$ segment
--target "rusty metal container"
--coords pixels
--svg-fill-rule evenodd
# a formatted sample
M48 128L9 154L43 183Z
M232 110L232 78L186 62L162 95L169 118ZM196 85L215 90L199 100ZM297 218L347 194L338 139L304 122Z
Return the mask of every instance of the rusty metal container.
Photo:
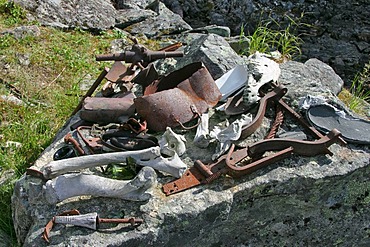
M147 121L149 130L158 131L164 131L167 127L175 127L188 122L198 117L208 109L216 105L221 97L221 94L211 75L205 66L202 63L198 62L187 65L183 68L172 73L160 80L157 92L149 95L145 95L134 99L134 104L137 112L141 117Z

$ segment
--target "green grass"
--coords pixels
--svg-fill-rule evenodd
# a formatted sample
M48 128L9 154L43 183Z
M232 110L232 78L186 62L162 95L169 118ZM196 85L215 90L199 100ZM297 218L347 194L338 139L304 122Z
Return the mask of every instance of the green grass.
M365 111L366 111L365 106L366 102L370 102L370 60L365 66L362 72L357 74L354 78L350 87L349 90L343 89L338 96L350 109L358 114L365 116L367 115Z
M249 55L254 53L258 51L259 52L268 54L274 51L279 51L281 55L282 60L292 59L297 56L301 55L301 51L300 47L303 41L299 36L297 30L302 26L307 25L299 21L300 19L296 21L289 17L288 17L288 24L284 27L274 20L271 20L267 22L261 22L252 33L246 35L244 30L244 26L242 24L240 35L240 41L245 36L249 41L249 45L248 49L242 52L243 55Z
M26 16L26 12L22 8L12 1L4 0L0 0L0 15L1 15L6 18L2 18L0 24L4 24L8 26L10 26L24 22L24 20Z
M38 26L40 32L40 36L26 36L20 39L16 39L10 35L0 35L0 67L5 69L0 69L0 95L14 95L24 103L20 106L8 101L0 99L1 116L0 121L0 176L9 171L14 171L14 176L0 186L0 230L6 233L16 246L16 239L11 216L11 205L10 201L15 181L24 173L26 168L32 165L44 149L50 145L56 133L65 123L85 92L79 88L86 78L90 78L91 85L104 67L111 63L95 62L95 55L109 52L110 43L113 39L125 38L124 33L117 31L106 31L97 36L83 30L74 30L66 31ZM29 23L25 18L25 11L14 3L4 0L0 0L0 31L23 25L37 25L37 23ZM5 146L8 141L21 143L21 147L17 148ZM20 56L28 57L29 65L20 65Z

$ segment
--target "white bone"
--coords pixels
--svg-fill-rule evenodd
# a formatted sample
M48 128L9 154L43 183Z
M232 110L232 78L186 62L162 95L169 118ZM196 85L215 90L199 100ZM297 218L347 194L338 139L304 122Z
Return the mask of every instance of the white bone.
M140 161L139 165L151 167L159 171L177 178L180 178L185 172L187 168L187 166L180 158L177 154L178 153L174 153L173 156L169 157L164 157L160 156L154 159L150 160L145 160Z
M258 91L260 87L267 83L271 83L272 82L276 83L280 75L281 71L278 63L269 58L268 59L268 55L262 53L256 52L248 58L247 64L249 73L247 82L244 90L243 97L243 103L246 105L250 105L256 103L260 99Z
M207 113L205 113L201 115L201 121L197 128L197 130L195 136L193 140L194 145L201 148L207 148L210 142L209 127L209 114Z
M161 149L161 153L169 156L173 156L175 152L176 153L180 156L184 154L186 151L186 146L185 144L186 140L184 136L182 135L177 134L169 127L167 127L160 140L159 139L159 144Z
M143 167L134 179L127 181L115 180L94 175L82 174L67 174L59 176L57 178L47 181L44 187L46 199L50 204L55 204L69 198L86 195L101 197L108 197L134 201L146 201L152 196L148 193L146 193L147 190L156 184L157 175L153 168L149 167Z
M157 146L137 151L113 152L109 153L89 155L54 161L52 161L46 165L43 169L43 174L46 179L51 179L63 174L70 172L98 166L102 165L106 165L112 163L120 163L125 162L126 158L130 157L135 159L137 165L146 166L151 166L156 169L170 174L171 175L176 177L185 169L186 165L180 159L164 158L162 157L160 151L160 147ZM160 163L157 166L156 163Z
M96 211L95 213L91 213L78 215L64 216L55 216L54 219L54 223L67 224L71 224L77 226L85 227L90 229L97 230L98 213L97 215Z

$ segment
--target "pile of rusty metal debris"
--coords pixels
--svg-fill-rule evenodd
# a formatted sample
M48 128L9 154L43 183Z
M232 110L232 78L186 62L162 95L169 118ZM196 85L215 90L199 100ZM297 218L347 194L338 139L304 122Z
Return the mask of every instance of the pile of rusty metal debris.
M345 144L339 131L335 129L324 135L305 122L302 116L282 100L288 89L276 83L279 73L278 65L271 64L271 59L259 57L267 62L262 67L271 66L276 73L265 74L256 80L253 76L249 78L245 66L239 65L215 81L202 62L195 62L166 75L159 75L153 64L154 60L183 56L183 52L177 50L182 44L175 44L158 51L152 51L141 45L135 39L131 50L116 54L100 55L96 57L97 61L115 61L110 69L103 70L72 115L79 113L81 120L71 125L71 131L64 137L65 145L54 154L54 160L50 162L41 170L29 168L26 174L39 177L45 181L45 193L50 204L56 204L74 196L90 195L136 201L146 201L152 196L146 191L157 182L156 170L177 179L163 185L163 192L168 196L198 185L210 183L223 174L238 177L294 154L306 156L314 156L320 154L331 154L327 147L336 142ZM183 136L174 132L173 128L180 128L188 131L196 129L193 145L206 148L212 138L218 140L219 144L211 162L196 160L190 169L180 158L186 151L185 141ZM68 223L97 229L96 224L104 221L96 215L75 215L75 211L70 211L68 216L62 215L54 217L44 230L44 239L48 241L48 235L53 223ZM247 138L259 128L266 112L270 108L276 109L276 117L269 134L264 139L242 148L235 146L234 141ZM305 140L281 138L275 138L276 133L284 118L284 112L301 125L310 138ZM125 167L133 172L124 181L83 173L70 173L90 168L101 167L103 173L108 171L112 164L125 163ZM225 112L228 116L241 116L225 128L215 130L210 133L208 127L208 111L212 108ZM129 223L133 225L141 223L141 219L108 219L104 222ZM92 96L104 79L107 79L98 96ZM254 117L248 112L254 105L258 105L258 110ZM152 133L163 132L162 138L157 138Z

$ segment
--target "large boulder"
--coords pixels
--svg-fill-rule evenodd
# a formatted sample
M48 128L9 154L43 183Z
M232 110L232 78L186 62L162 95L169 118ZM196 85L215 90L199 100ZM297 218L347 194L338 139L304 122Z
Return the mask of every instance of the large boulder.
M24 1L18 0L14 1L23 7L28 10L31 15L43 25L44 25L62 28L77 28L96 30L105 30L115 26L115 17L117 14L116 10L113 6L110 1L102 0L85 0L77 1L55 0L44 0L38 1L28 0Z
M293 61L289 61L281 65L281 69L285 71L280 78L280 82L289 88L288 94L291 99L297 99L301 96L308 92L311 92L317 94L324 94L329 95L331 94L338 95L342 88L344 84L343 80L338 76L330 66L324 63L317 59L313 58L308 60L304 63Z
M207 68L214 79L216 80L228 71L235 67L236 65L244 63L243 59L235 52L224 38L216 34L210 33L211 34L193 33L186 33L175 37L184 44L184 57L165 60L164 62L158 62L156 65L160 73L167 73L170 71L181 68L188 64L201 61Z
M149 16L142 21L131 25L125 29L133 35L144 35L149 38L154 38L166 35L173 34L177 34L182 32L187 31L192 29L190 25L185 22L179 15L174 13L167 8L162 2L156 2L148 6L148 10L145 10L145 12L151 11L154 15Z
M14 225L19 242L25 246L45 246L44 240L40 238L45 225L55 214L75 208L84 213L97 212L101 217L108 218L134 216L144 219L144 223L135 229L124 224L104 226L100 231L70 226L56 225L50 235L50 246L103 246L238 246L251 245L264 246L273 243L277 245L329 245L342 243L347 246L365 246L369 239L368 233L370 217L369 196L370 154L369 147L351 144L344 146L333 144L329 148L333 155L319 155L312 157L292 156L251 173L240 178L222 177L207 185L203 185L166 197L162 191L162 185L174 179L167 176L158 175L158 185L151 190L152 198L144 202L135 202L109 198L85 197L72 198L57 204L49 204L43 189L45 182L38 178L25 175L16 183L12 200ZM289 102L297 100L309 94L327 96L327 90L337 91L342 83L327 65L317 60L311 60L303 64L294 61L281 65L281 83L294 93L286 95ZM191 144L195 131L183 132L187 141L187 151L182 158L189 168L195 159L208 160L212 155L214 146L210 145L207 149L200 149ZM32 167L40 169L50 161L56 149L63 145L63 136L69 132L69 126L80 118L77 113L56 137L56 141L49 146ZM267 132L269 124L273 121L269 111L263 122L268 122L258 129L256 134L246 139L251 141ZM299 125L290 119L284 123L283 128L286 133L299 130ZM216 112L209 126L217 124L226 117ZM102 175L99 171L94 169L89 172Z
M118 1L97 0L87 1L43 0L39 1L31 0L22 1L16 0L16 2L26 9L30 15L30 18L39 21L42 25L68 29L73 28L78 28L87 29L93 31L98 31L110 29L114 27L125 29L133 35L144 35L150 38L191 30L191 26L184 21L181 17L170 10L161 2L152 0L142 1L138 0L126 1Z

